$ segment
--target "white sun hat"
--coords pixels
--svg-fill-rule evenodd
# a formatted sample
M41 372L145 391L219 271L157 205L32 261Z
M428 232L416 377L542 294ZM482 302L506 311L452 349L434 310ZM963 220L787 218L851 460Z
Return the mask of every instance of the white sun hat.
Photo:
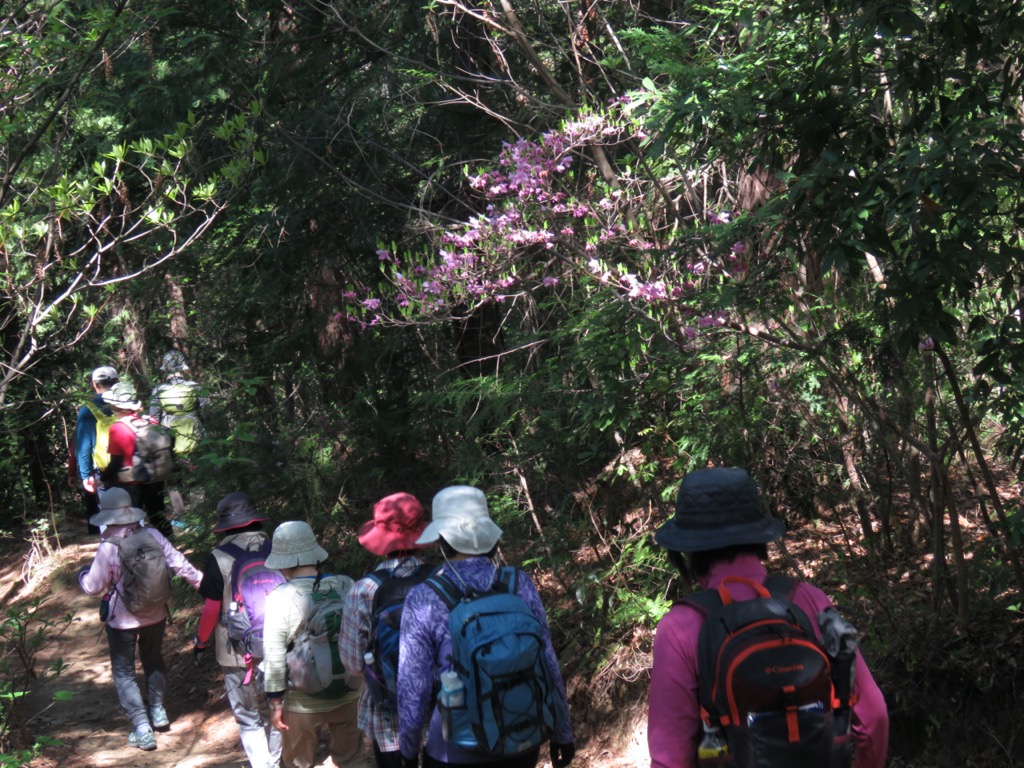
M502 530L494 523L489 514L485 494L473 486L451 486L440 491L434 496L432 504L432 520L416 543L421 544L430 544L442 537L454 549L461 554L474 555L486 554L492 550L502 535Z

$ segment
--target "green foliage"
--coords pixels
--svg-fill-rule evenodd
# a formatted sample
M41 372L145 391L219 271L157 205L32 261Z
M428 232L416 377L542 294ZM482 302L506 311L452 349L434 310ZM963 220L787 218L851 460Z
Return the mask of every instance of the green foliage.
M0 765L22 765L14 760L29 760L44 747L60 743L54 739L46 737L37 738L34 745L28 748L17 748L11 741L13 727L20 723L18 705L21 697L52 682L65 670L62 658L53 660L44 671L37 669L37 657L40 651L56 642L74 619L73 613L54 620L46 616L41 610L48 597L38 597L28 602L16 603L5 609L0 621L0 746L4 756L0 761ZM53 702L67 701L72 695L66 691L54 691Z
M593 625L599 663L652 627L667 605L670 574L645 535L668 515L679 476L709 463L751 466L772 509L795 528L825 517L877 557L949 556L926 489L947 480L958 502L999 499L975 480L989 461L1019 472L1024 433L1021 291L1020 14L1016 3L744 3L614 4L576 15L547 0L516 5L518 22L482 6L469 15L445 3L171 4L147 0L130 6L75 3L5 12L0 61L11 85L0 97L0 250L3 254L1 501L11 518L54 505L78 512L75 494L62 494L73 411L87 393L86 371L111 363L147 391L161 351L180 347L213 401L203 444L175 481L188 499L183 542L205 552L218 498L246 489L273 518L314 521L339 569L357 573L366 563L353 534L379 497L403 489L427 501L444 484L469 481L485 489L515 557L554 574L563 603L552 615ZM963 584L932 583L941 613L965 589L983 602L1015 586L1021 512L1008 503L1003 520L986 507L992 545L969 560ZM491 195L479 185L483 173L542 170L547 198ZM479 258L438 304L425 285L446 259L468 254ZM520 216L516 232L486 226L504 214ZM915 352L930 337L951 362ZM550 164L516 164L536 146Z
M40 755L45 748L61 746L63 742L58 739L46 736L39 736L31 747L27 748L13 749L0 753L0 766L7 768L22 768Z

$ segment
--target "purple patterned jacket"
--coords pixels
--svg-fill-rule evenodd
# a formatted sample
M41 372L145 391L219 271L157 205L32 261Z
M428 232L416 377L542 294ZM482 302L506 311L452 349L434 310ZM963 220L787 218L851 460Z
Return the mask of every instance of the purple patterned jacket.
M426 751L433 759L447 763L483 763L489 761L479 753L461 750L446 743L441 736L440 716L433 694L441 673L452 669L450 658L452 652L447 609L441 600L427 584L421 584L413 588L406 599L402 616L398 680L399 742L402 755L410 759L418 753L424 727L428 728ZM484 590L492 583L496 570L489 558L480 556L445 564L440 571L458 583L462 581L473 589ZM558 701L563 713L558 730L553 736L554 741L561 744L572 743L573 737L564 684L550 635L545 633L545 657L556 683ZM546 614L535 586L526 573L520 572L517 591L546 628Z

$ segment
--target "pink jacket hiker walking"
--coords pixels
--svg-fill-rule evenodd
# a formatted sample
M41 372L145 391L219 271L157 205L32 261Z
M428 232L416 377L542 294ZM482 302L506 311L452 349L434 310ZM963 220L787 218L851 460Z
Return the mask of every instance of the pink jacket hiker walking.
M693 607L677 604L662 619L657 628L649 701L648 740L653 768L691 768L697 765L696 752L701 736L700 714L697 696L697 642L703 618ZM856 673L858 701L853 710L853 730L856 743L855 768L881 768L885 765L888 741L888 717L885 701L862 656L858 651ZM743 553L730 563L717 563L700 583L703 588L717 588L726 576L745 576L762 584L768 573L757 556ZM833 604L822 591L806 582L801 582L792 600L811 617ZM753 590L738 585L734 590L742 600L753 596Z
M88 570L83 572L79 581L82 590L88 595L103 595L113 586L119 585L122 577L119 553L112 540L118 538L127 538L139 529L138 523L129 525L111 525L104 531L95 557ZM108 626L117 629L134 629L151 625L167 619L167 605L139 615L132 614L124 604L116 587L111 598ZM203 575L155 528L145 528L161 548L169 569L197 589ZM122 489L111 489L104 492L104 496Z
M779 539L785 530L783 524L767 515L752 479L744 469L720 468L690 472L680 489L675 516L656 533L656 541L668 550L669 558L685 576L693 577L703 589L717 589L727 577L737 577L763 585L768 575L762 560L767 559L767 543ZM691 604L677 604L660 620L656 634L649 700L648 739L652 768L696 768L703 733L698 658L698 641L706 615ZM884 768L887 759L889 723L886 702L859 650L855 656L854 701L850 718L854 749L853 768ZM801 580L788 598L810 618L810 624L821 639L816 618L833 604L819 588ZM730 579L729 590L739 602L755 597L754 587Z
M147 751L157 749L154 730L165 730L171 726L164 699L167 685L167 668L162 653L163 637L168 617L168 604L162 603L137 614L128 610L124 597L124 577L119 548L114 542L144 531L153 540L145 543L151 553L154 545L158 546L169 571L183 578L196 589L200 585L201 573L155 529L140 527L145 512L131 505L130 494L123 488L111 488L100 494L100 512L90 518L90 524L105 528L93 562L79 571L78 584L87 595L110 595L105 627L109 644L112 675L119 702L133 728L128 737L128 744ZM136 651L140 659L146 683L146 700L136 677Z

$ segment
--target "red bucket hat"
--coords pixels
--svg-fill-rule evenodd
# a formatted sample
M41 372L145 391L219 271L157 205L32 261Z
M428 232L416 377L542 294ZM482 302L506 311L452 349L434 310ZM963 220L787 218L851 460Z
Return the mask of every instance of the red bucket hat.
M387 496L374 504L373 519L363 524L359 529L358 541L363 547L372 553L383 557L395 551L423 548L415 542L427 525L422 504L411 494L402 492Z

